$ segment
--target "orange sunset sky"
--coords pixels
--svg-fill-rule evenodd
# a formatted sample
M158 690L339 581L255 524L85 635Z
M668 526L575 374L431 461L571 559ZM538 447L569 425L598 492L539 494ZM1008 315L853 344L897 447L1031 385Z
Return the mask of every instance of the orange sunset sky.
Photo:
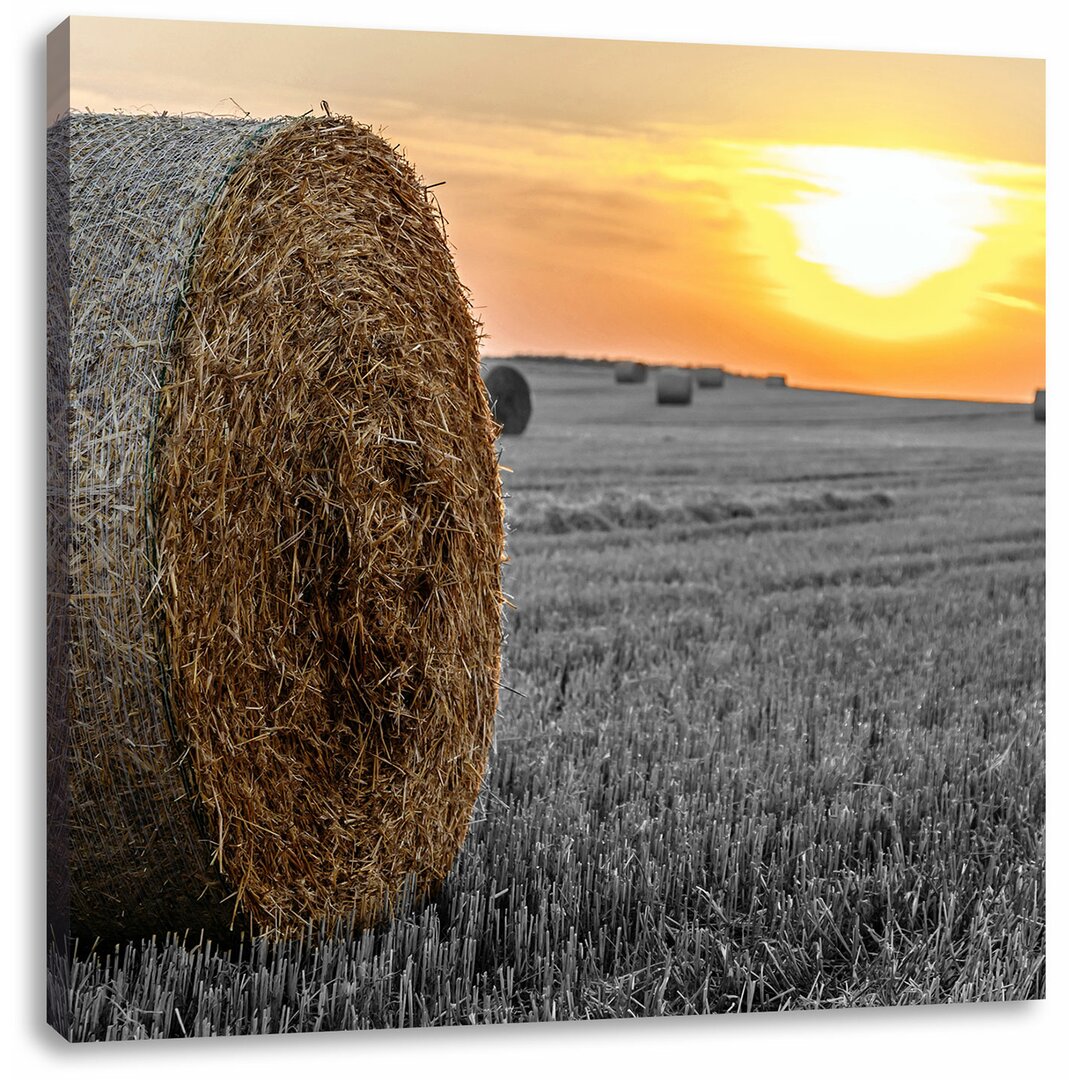
M403 148L428 183L435 183L461 274L485 327L487 354L554 353L724 367L751 375L785 371L792 384L901 394L1027 401L1044 381L1045 329L1044 62L1037 60L79 17L70 20L70 98L65 94L63 50L50 51L49 120L68 107L269 116L318 110L320 101L371 125Z

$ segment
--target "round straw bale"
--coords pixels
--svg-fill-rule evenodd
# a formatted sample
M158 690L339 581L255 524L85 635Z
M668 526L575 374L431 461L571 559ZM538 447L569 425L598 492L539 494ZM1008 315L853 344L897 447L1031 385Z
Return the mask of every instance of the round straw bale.
M786 376L782 375L771 375L766 377L765 382L765 386L768 388L782 388L786 387Z
M718 368L698 368L695 373L697 386L701 388L718 388L723 387L725 379L725 374L723 370Z
M644 363L629 361L620 361L615 364L615 383L630 384L643 383L647 381L648 366Z
M1037 422L1045 422L1046 415L1045 410L1045 389L1038 389L1035 395L1033 409L1034 420Z
M78 115L53 126L50 211L70 178L70 350L65 371L70 383L69 750L72 932L115 939L190 927L287 935L314 920L378 919L404 890L424 894L445 877L465 837L493 734L501 640L503 520L494 431L479 371L478 336L436 206L406 161L370 129L341 116L250 122L216 118Z
M501 425L502 434L515 435L524 433L532 412L530 389L525 378L514 366L500 365L489 370L484 377L492 413L497 424Z
M659 372L656 380L657 390L657 403L661 405L686 405L691 403L693 391L693 380L690 372L682 369L674 368L665 368Z

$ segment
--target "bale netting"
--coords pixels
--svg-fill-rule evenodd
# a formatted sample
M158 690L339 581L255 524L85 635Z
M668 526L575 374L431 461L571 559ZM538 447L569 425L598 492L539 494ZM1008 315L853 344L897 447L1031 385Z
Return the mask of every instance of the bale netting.
M657 390L657 403L661 405L686 405L691 403L693 392L693 379L690 372L682 369L669 368L661 370L658 374L656 382Z
M647 381L648 366L644 363L629 361L621 361L615 363L615 382L622 384L639 384Z
M491 411L496 424L500 425L502 434L517 435L524 432L531 416L532 407L529 386L524 376L514 367L507 365L498 365L489 370L484 376Z
M1046 417L1045 408L1045 389L1040 389L1036 391L1033 406L1033 414L1035 422L1045 422Z
M70 215L70 294L70 342L63 369L70 384L68 631L69 692L67 708L71 931L84 939L120 940L188 928L285 936L312 923L379 919L403 893L424 895L445 877L464 840L493 737L501 645L503 519L495 436L479 367L478 329L457 275L436 203L405 160L382 138L346 117L285 118L267 122L199 117L76 115L50 128L50 185Z
M697 386L701 388L720 388L724 386L725 374L723 370L718 368L698 368L695 373Z

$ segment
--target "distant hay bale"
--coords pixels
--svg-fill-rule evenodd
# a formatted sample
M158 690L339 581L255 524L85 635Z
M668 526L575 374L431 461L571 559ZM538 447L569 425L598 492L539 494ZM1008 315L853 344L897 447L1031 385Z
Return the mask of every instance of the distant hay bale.
M516 435L524 432L531 416L531 396L527 381L517 369L508 365L498 365L483 375L495 424L501 425L501 434Z
M781 388L786 387L786 376L782 375L771 375L765 378L765 386L769 388Z
M647 381L648 366L643 363L628 361L624 361L615 363L615 382L622 384L639 384Z
M725 379L725 374L723 370L718 368L698 368L695 372L697 386L701 388L718 388L723 387Z
M691 403L693 392L693 379L689 371L673 368L667 368L661 370L658 374L656 382L657 386L657 403L661 405L685 405Z
M1037 422L1045 422L1045 389L1040 389L1036 391L1033 408L1034 420Z
M403 891L425 893L445 877L464 840L491 744L499 674L503 517L493 425L479 371L477 328L456 273L436 206L406 161L368 128L336 116L254 121L199 117L76 115L49 129L49 342L51 583L65 579L65 596L50 610L50 666L65 669L50 683L50 809L65 820L50 839L51 916L88 942L192 928L292 934L310 921L378 918Z

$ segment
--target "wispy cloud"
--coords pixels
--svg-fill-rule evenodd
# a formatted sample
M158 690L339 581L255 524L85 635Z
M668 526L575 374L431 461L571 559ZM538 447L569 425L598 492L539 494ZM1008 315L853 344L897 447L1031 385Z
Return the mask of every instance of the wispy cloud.
M988 291L979 292L979 298L993 303L1041 314L1045 313L1045 308L1043 304L1038 303L1012 295Z

